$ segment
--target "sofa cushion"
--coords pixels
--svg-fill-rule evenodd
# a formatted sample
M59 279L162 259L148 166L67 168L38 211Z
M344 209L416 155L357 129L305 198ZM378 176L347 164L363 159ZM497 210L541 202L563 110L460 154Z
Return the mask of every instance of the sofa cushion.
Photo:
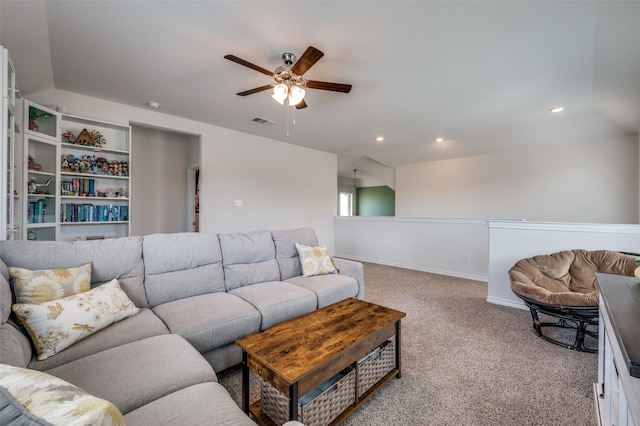
M16 298L17 303L42 303L90 290L91 286L91 276L92 264L88 263L76 268L37 270L33 270L14 267L8 268L13 281Z
M225 291L220 244L216 234L208 233L173 233L171 234L154 234L143 237L143 251L145 266L145 285L147 297L151 307L178 299L209 293Z
M0 364L0 384L17 403L29 412L21 413L24 424L31 424L32 416L36 416L40 419L52 424L73 426L90 425L114 426L119 425L124 426L124 419L119 410L109 401L96 397L61 379L42 372ZM2 424L7 426L6 419L2 419Z
M8 269L2 260L0 258L0 324L6 322L9 318L12 312L11 309L13 298L11 290L9 283L9 278Z
M358 293L358 282L355 278L340 274L332 274L328 275L307 277L300 276L291 278L286 281L307 289L315 293L318 300L318 309L324 307L351 297L357 297Z
M96 286L116 278L123 289L137 307L148 307L144 287L144 266L142 256L142 237L124 237L100 240L82 241L26 241L20 240L0 241L0 257L7 266L31 269L50 269L69 268L91 262L93 266L92 275L92 286Z
M276 251L276 259L278 263L281 275L281 280L285 280L292 277L297 276L302 274L300 263L298 257L298 253L295 246L296 243L312 246L318 245L318 241L315 233L312 228L299 228L299 229L275 231L271 232Z
M274 281L235 289L230 292L252 304L260 313L262 319L260 329L263 330L279 323L313 311L317 308L317 297L313 292L293 284L279 281Z
M259 312L250 304L240 298L227 293L213 293L182 299L156 306L152 309L164 322L172 333L182 336L200 352L203 353L235 341L236 338L242 337L259 330L261 317Z
M275 256L275 248L270 231L256 231L247 233L225 234L219 235L224 271L226 291L244 286L262 282L280 280L280 273Z
M30 335L38 353L38 360L43 360L59 352L90 335L106 327L111 324L138 313L139 309L131 301L120 287L116 279L88 291L43 303L18 303L13 305L12 309L24 324Z
M81 388L95 396L111 401L124 414L178 390L200 383L217 381L214 371L204 358L184 339L174 333L148 338L106 350L71 362L52 369L48 372Z
M210 424L221 426L255 426L254 422L245 414L230 396L224 387L218 383L207 382L195 385L179 390L130 412L124 416L127 426L144 426L151 425L160 426L167 425L196 426Z
M20 367L26 367L31 359L33 353L31 343L29 339L19 328L16 324L10 320L0 324L0 363Z
M58 366L80 358L88 356L108 349L150 337L169 333L168 329L160 319L148 308L142 308L139 313L115 323L100 331L76 343L72 346L57 354L43 361L38 361L34 357L28 365L29 368L45 371Z

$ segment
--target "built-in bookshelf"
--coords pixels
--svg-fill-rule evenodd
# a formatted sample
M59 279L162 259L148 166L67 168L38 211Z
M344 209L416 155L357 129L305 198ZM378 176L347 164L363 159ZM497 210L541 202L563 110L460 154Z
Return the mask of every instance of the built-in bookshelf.
M60 201L60 239L67 240L82 238L95 238L128 236L130 232L129 220L130 216L130 127L71 115L61 114L61 128L60 183L59 187Z
M60 147L59 138L59 114L55 111L24 99L23 104L23 116L24 120L23 133L23 166L25 171L22 188L25 192L23 209L24 213L23 221L24 227L23 238L31 240L58 240L58 229L57 225L58 211L58 204L57 191L59 179L59 164L58 160Z
M28 191L24 206L25 239L66 240L121 237L130 235L130 127L62 113L25 101L25 117L30 117L25 129L25 187Z

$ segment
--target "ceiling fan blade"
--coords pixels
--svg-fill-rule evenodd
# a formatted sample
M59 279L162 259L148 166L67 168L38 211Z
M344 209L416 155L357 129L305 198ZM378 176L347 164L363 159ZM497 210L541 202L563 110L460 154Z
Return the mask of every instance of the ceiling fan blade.
M302 109L307 107L308 106L305 101L304 98L303 100L296 105L295 104L296 109Z
M338 92L347 93L351 92L352 85L348 84L318 81L312 80L308 80L306 83L306 87L314 89L318 89Z
M255 70L269 76L274 76L273 72L242 59L235 56L236 55L229 55L231 54L224 56L224 58L239 64Z
M241 96L245 96L249 95L263 91L273 88L276 84L269 84L271 85L267 85L248 90L241 92L237 93L237 95Z
M301 76L310 68L320 59L324 56L324 53L317 49L311 46L309 46L303 54L297 61L293 66L290 71L295 74Z

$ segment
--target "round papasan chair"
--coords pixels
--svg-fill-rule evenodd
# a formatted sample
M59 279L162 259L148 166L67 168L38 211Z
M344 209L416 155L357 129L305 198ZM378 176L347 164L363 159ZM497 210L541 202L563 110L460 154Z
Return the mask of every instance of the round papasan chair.
M534 332L540 337L555 344L568 348L586 352L597 352L598 316L599 290L595 273L602 273L633 276L637 265L636 256L607 250L590 251L577 249L542 255L519 260L508 272L512 290L529 308L532 316ZM545 333L547 327L568 329L572 333L567 339L566 332L553 332L551 328ZM585 344L585 335L596 339L594 344ZM553 318L547 322L541 322L539 313Z

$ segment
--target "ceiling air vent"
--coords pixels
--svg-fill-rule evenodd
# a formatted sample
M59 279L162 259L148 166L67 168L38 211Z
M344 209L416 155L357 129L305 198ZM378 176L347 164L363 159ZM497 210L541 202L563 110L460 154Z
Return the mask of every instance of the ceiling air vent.
M256 117L251 120L252 121L255 123L265 125L272 125L277 123L275 122L264 118L258 117Z

